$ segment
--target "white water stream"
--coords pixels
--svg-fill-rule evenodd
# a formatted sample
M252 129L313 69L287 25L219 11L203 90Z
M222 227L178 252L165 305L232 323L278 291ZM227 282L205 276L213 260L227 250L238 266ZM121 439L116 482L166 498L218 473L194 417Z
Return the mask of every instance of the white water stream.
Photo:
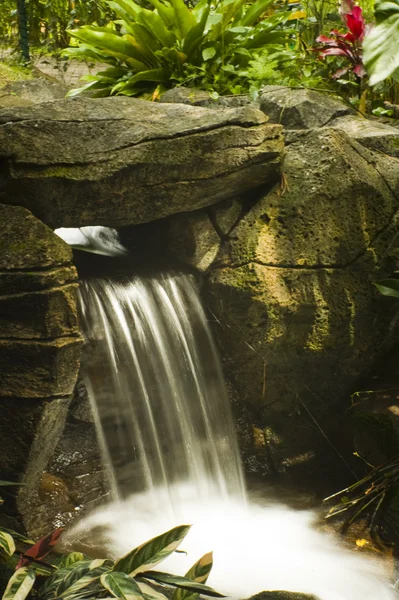
M192 523L193 527L181 547L187 554L173 554L160 568L182 574L204 553L214 550L214 564L209 583L219 591L235 598L244 598L263 590L287 590L314 594L322 600L392 600L398 596L384 578L383 568L376 561L361 557L343 548L335 538L316 530L313 525L314 515L273 504L263 505L247 502L234 428L219 361L198 295L194 278L186 275L166 275L162 277L135 278L123 283L97 279L81 285L81 309L90 345L86 379L106 462L112 478L115 502L85 518L72 529L69 540L83 539L95 527L107 532L107 552L119 556L141 543L179 524Z

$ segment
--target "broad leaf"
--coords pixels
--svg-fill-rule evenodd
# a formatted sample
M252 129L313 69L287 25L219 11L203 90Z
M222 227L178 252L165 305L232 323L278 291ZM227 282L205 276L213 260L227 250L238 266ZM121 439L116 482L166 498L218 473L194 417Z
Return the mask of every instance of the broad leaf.
M382 295L389 296L399 298L399 279L387 279L374 283L374 284Z
M174 30L178 35L180 41L183 41L188 33L197 23L196 17L186 5L183 0L170 0L170 4L172 5L174 12L174 20L175 26Z
M99 53L102 54L104 49L108 54L117 58L122 61L128 62L128 59L132 59L145 67L142 54L126 39L117 34L111 32L97 31L91 27L82 27L79 29L69 30L68 33L79 40L100 49Z
M265 13L265 12L270 6L274 4L274 0L257 0L249 9L241 20L240 25L247 26L253 26L261 15Z
M13 575L9 581L5 591L2 597L2 600L23 600L27 597L29 593L32 588L35 581L35 575L33 570L29 568L24 567L17 570Z
M78 562L88 560L87 556L80 552L73 552L62 556L62 557L58 563L58 569L60 569L64 567L68 567L77 563Z
M393 75L399 68L399 0L376 0L375 7L375 12L377 23L368 33L363 42L363 60L367 71L370 77L370 85L374 85Z
M15 539L24 543L28 545L33 545L35 542L23 535L13 530L4 527L0 527L0 531L7 533L8 533Z
M213 58L216 54L216 48L212 46L211 47L205 48L202 52L202 56L204 61L207 61Z
M105 589L117 598L124 600L142 600L144 597L140 588L134 579L130 578L127 574L120 572L109 572L111 573L106 573L101 576L101 583Z
M87 597L95 598L101 592L103 588L100 581L100 577L105 573L110 570L111 566L107 564L112 561L100 560L95 560L90 562L88 572L82 577L78 579L61 594L59 592L60 586L57 591L57 600L80 600Z
M134 576L139 573L153 567L176 550L176 549L187 534L191 526L187 525L183 525L174 528L152 539L130 552L115 563L114 567L114 571L120 571Z
M28 565L36 559L40 561L48 555L52 550L57 543L64 528L58 528L51 533L40 540L30 548L24 552L24 554L21 558L17 566L17 569Z
M104 567L105 560L88 561L84 560L78 562L63 569L63 577L57 587L57 596L63 597L64 595L81 589L81 585L79 582L83 582L82 588L86 587L87 578L92 578L100 575L109 568Z
M215 597L225 597L210 587L179 576L157 571L147 571L140 573L140 577L153 580L168 585L181 588L190 592L195 592L204 595Z
M8 533L1 531L0 532L0 547L7 555L12 556L16 550L14 541L12 536Z
M186 574L185 578L202 584L206 583L207 580L213 565L213 554L211 552L206 554L197 562L189 570ZM172 596L172 600L197 600L199 594L194 592L177 588Z
M168 600L166 596L146 583L139 581L138 585L145 599L146 600Z
M80 568L80 575L70 580L70 585L89 571L89 566L92 560L83 560L58 568L53 574L46 578L39 591L39 597L48 599L49 600L58 596L58 588L62 583L70 574L72 572L78 573ZM63 586L63 590L67 589L67 586Z

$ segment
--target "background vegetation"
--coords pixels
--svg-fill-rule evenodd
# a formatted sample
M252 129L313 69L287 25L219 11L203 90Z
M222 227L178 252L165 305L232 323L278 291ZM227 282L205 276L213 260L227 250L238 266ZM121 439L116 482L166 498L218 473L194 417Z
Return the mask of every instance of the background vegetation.
M27 46L34 57L37 53L62 55L64 59L78 58L94 63L107 63L109 68L94 76L90 76L78 93L89 89L96 95L115 95L143 96L155 100L168 88L181 85L209 90L213 95L245 93L257 94L263 85L272 84L314 88L337 94L358 107L360 111L390 117L397 116L399 97L398 73L399 59L393 60L399 41L399 0L378 1L358 0L356 9L354 0L194 0L137 0L2 0L0 7L0 44L14 50L13 57L28 57ZM377 25L369 34L370 24L376 21ZM363 64L363 47L365 52L366 70ZM352 18L354 10L358 12L354 23Z

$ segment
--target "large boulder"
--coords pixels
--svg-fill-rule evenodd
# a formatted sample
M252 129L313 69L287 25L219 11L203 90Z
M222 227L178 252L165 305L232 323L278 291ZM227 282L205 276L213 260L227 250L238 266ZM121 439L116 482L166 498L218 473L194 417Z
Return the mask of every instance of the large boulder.
M2 478L23 483L18 492L17 504L22 517L28 517L32 512L32 504L37 503L40 478L62 433L79 367L82 338L78 328L76 302L77 274L72 262L72 250L45 225L24 208L0 205L0 408L2 416L0 422L0 458ZM11 498L7 498L6 512L13 512Z
M67 87L57 82L47 80L43 78L37 78L30 80L24 80L11 82L0 88L0 108L20 107L24 107L47 102L52 102L63 99L68 91Z
M28 208L45 223L53 227L77 227L87 225L121 226L147 222L184 211L191 211L229 198L248 194L279 179L281 157L284 145L281 125L268 125L266 116L254 107L218 110L173 104L156 104L140 100L119 97L102 99L72 98L57 102L0 111L0 190L3 202Z

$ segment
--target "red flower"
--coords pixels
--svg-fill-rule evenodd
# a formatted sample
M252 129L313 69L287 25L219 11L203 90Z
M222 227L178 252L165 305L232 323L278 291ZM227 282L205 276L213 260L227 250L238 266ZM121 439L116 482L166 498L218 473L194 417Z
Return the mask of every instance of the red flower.
M348 30L347 32L343 33L336 30L331 30L331 37L322 35L317 38L316 42L323 45L325 48L317 48L321 58L328 56L343 56L349 60L352 66L346 68L340 69L332 76L335 78L339 78L351 69L357 77L362 78L366 73L363 65L361 44L365 35L366 29L366 24L362 14L362 9L354 4L354 0L342 0L340 14Z
M355 41L361 42L364 37L366 29L366 23L363 17L362 12L362 8L358 6L353 6L352 11L343 15L344 22L345 22L349 30L352 34Z

